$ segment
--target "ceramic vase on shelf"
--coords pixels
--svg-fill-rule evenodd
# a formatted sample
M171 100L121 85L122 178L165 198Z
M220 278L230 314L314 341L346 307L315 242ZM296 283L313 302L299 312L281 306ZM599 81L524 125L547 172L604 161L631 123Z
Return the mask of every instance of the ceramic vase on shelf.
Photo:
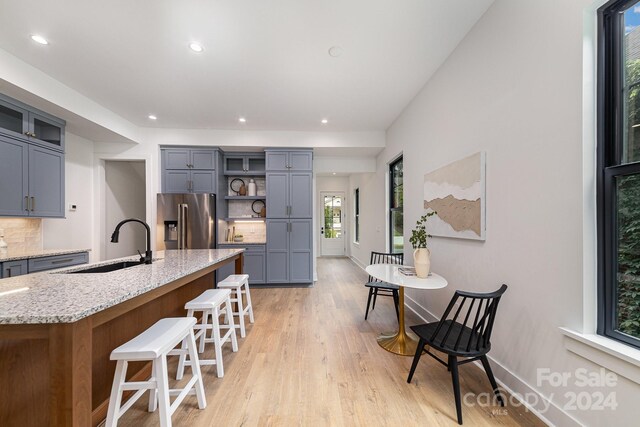
M254 180L252 179L250 179L247 190L248 192L248 196L256 196L257 192L256 184Z
M418 248L414 250L413 258L414 256L414 264L417 278L427 278L430 270L430 253L429 249L425 248Z

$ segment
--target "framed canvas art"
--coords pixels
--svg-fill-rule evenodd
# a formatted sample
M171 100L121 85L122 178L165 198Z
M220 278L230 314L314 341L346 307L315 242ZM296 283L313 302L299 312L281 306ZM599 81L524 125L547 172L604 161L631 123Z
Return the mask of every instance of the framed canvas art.
M424 208L429 211L434 211L438 213L430 218L427 230L432 236L436 236L480 240L485 240L486 236L485 199L485 174L486 152L479 152L470 156L454 162L428 173L424 177Z

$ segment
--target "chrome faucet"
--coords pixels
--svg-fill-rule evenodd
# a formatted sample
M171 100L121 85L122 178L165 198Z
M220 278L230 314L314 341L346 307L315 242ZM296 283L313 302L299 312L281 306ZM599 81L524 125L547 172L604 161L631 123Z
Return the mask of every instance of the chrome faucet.
M122 221L117 225L111 237L111 243L117 243L119 238L119 232L122 225L129 222L136 222L141 224L145 227L146 231L146 250L144 256L141 255L140 262L144 262L146 264L151 264L152 260L151 239L150 240L151 233L149 225L145 222L139 219L134 218L130 218Z

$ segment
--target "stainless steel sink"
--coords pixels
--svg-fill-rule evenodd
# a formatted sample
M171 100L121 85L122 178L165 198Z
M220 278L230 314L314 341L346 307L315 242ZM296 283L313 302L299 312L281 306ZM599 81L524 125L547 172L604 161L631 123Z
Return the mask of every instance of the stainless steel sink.
M123 269L140 265L144 264L138 261L123 261L121 262L86 268L79 270L65 272L66 274L89 273L105 273Z

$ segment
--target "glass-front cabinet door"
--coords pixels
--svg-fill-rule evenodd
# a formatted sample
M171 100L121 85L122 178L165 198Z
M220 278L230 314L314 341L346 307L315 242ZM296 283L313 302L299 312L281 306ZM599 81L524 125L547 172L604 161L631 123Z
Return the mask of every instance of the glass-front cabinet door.
M29 137L37 142L41 142L49 148L55 148L60 150L64 150L64 123L58 121L54 119L32 112L29 115Z
M14 136L18 136L23 137L27 136L28 128L28 111L7 101L0 99L0 132Z

